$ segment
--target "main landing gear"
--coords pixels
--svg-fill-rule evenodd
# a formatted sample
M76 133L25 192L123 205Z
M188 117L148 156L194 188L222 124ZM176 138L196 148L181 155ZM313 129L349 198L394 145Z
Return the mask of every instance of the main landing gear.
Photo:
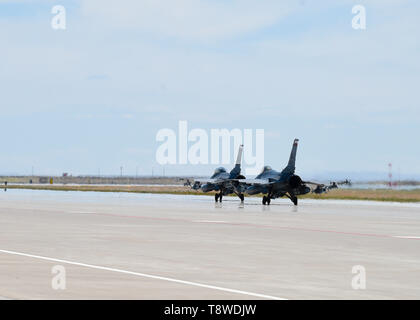
M215 196L215 202L222 202L223 197L223 193L221 191L220 193L216 193ZM236 193L239 198L240 198L241 202L244 202L244 195L241 193Z
M295 195L291 195L287 194L285 195L292 201L295 206L299 205L298 204L298 199Z
M268 204L266 205L270 205L271 199L269 196L265 196L264 194L262 201L262 204L264 205Z
M271 199L271 197L269 193L266 197L265 194L262 199L262 204L265 205L270 205ZM293 203L296 207L298 204L298 199L295 195L291 195L287 194L286 195Z
M234 189L234 193L238 196L242 203L243 201L244 203L244 195L242 193L235 190Z

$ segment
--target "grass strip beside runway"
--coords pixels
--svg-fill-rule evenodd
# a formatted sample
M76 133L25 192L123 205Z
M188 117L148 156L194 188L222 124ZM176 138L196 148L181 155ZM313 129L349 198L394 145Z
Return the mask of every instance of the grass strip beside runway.
M189 187L179 186L144 186L138 185L116 186L90 185L30 185L23 184L21 185L9 185L8 189L50 190L57 191L80 191L103 192L117 192L140 193L167 194L192 195L206 195L213 196L214 192L206 193L190 189ZM420 189L410 190L375 189L334 189L327 193L320 195L311 193L299 198L308 199L327 199L350 200L363 200L378 201L401 202L420 202Z

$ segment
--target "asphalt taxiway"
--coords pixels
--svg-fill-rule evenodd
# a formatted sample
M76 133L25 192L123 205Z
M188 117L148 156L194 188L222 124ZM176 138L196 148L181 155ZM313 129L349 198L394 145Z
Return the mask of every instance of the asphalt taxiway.
M274 200L270 206L261 206L259 198L246 198L243 206L237 198L225 197L223 204L215 204L213 197L146 194L10 190L0 193L0 297L7 299L403 299L420 299L420 204L405 204L353 201L301 200L298 207L294 207L289 200ZM358 275L351 272L355 266L362 266L366 276L366 288L355 289L351 284ZM53 266L64 266L65 289L56 288L52 285L57 278Z

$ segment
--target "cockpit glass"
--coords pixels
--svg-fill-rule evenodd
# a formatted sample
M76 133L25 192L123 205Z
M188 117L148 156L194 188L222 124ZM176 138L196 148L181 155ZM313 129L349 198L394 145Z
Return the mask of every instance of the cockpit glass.
M271 170L273 169L269 166L264 166L261 171L260 173L263 173Z
M218 174L224 172L226 172L226 169L222 167L218 167L220 168L215 169L214 174Z

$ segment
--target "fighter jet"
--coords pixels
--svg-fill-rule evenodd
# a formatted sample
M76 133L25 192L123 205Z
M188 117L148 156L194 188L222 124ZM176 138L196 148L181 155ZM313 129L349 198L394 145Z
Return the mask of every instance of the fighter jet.
M337 182L336 184L339 185L347 185L351 187L352 185L352 183L350 179L345 179L345 180Z
M331 184L330 186L326 186L322 184L319 184L313 191L312 189L312 193L319 194L328 193L330 189L338 188L336 184Z
M315 184L316 185L316 188L312 190L312 193L318 194L327 193L331 190L333 189L337 189L339 185L347 185L351 186L351 181L347 179L346 180L337 182L330 182L330 185L327 186L323 184ZM311 182L307 182L310 184L314 184L315 183Z
M243 192L246 187L245 185L242 185L238 182L245 178L241 173L241 161L243 149L243 145L240 145L237 157L236 163L233 169L228 173L225 168L221 167L217 168L214 172L210 179L196 179L192 188L197 190L201 188L202 192L219 191L215 195L215 201L218 202L218 201L222 202L223 196L234 193L239 197L241 201L244 201L244 197Z
M311 188L306 185L311 184L318 186L318 183L308 182L304 182L299 176L295 174L295 166L297 149L299 140L295 139L293 143L291 154L287 166L280 172L274 170L269 166L265 166L260 174L254 179L245 179L239 183L248 185L245 191L246 194L253 195L261 193L264 194L262 201L262 205L270 205L271 199L275 199L284 196L288 197L296 206L298 204L298 200L297 196L306 194L310 192Z

